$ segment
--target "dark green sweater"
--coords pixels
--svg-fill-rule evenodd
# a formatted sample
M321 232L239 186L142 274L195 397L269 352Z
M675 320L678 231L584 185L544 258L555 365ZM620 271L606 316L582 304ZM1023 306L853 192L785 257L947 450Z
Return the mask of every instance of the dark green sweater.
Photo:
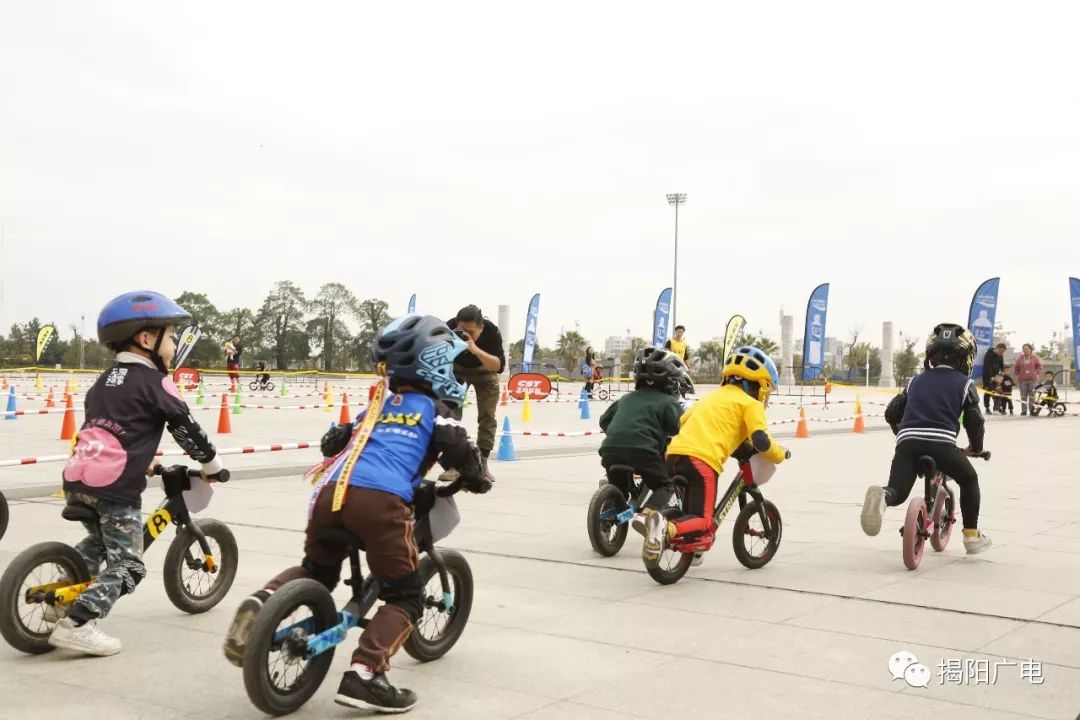
M606 434L601 447L601 451L607 448L636 449L655 453L663 457L670 437L678 434L682 407L673 396L650 388L644 388L633 391L619 399L604 412L599 421L600 427Z

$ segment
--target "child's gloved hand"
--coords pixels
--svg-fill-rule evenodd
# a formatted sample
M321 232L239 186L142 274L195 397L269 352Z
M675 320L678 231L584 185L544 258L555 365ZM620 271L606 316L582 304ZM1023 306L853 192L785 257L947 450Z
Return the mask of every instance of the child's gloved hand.
M338 424L328 430L321 439L320 446L320 450L324 457L332 457L338 454L347 446L348 442L352 435L353 425L342 425Z

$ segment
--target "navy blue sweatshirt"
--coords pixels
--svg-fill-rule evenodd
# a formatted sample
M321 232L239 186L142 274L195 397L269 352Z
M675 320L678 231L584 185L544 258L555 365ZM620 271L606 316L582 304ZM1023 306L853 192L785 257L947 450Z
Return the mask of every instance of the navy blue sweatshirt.
M910 439L954 443L960 432L960 415L964 417L964 426L972 452L983 452L984 419L981 413L978 393L972 380L961 371L942 365L927 370L912 379L906 389L891 401L885 412L885 418L896 435L898 443Z

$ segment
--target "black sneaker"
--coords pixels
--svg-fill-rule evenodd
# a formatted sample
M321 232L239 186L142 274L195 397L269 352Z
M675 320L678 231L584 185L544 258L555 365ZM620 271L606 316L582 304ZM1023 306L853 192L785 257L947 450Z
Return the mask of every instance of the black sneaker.
M411 690L404 688L396 688L390 684L384 673L375 674L371 680L364 680L356 672L349 670L344 675L334 699L336 704L359 709L371 709L381 713L403 713L412 709L418 700L417 695Z

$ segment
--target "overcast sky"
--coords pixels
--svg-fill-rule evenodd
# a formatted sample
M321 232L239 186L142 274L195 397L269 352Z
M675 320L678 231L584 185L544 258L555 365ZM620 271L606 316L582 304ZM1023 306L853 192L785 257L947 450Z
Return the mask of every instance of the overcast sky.
M856 325L879 343L883 319L920 336L938 321L964 322L973 289L988 276L1002 276L999 321L1037 344L1068 322L1067 275L1080 275L1080 82L1076 3L577 3L565 3L7 3L0 13L0 221L3 225L1 328L36 315L65 327L85 312L89 330L103 302L128 288L205 291L220 308L258 305L274 281L291 278L311 294L325 281L343 281L361 297L383 297L396 315L416 291L419 310L447 317L471 301L493 316L501 303L512 305L511 340L520 336L529 297L541 292L540 339L546 345L575 323L596 346L612 334L649 335L654 298L672 277L673 217L664 193L687 192L690 200L680 213L678 316L693 343L721 333L728 315L741 311L752 326L779 336L778 309L793 313L799 337L808 293L820 282L832 282L827 335L844 336Z

